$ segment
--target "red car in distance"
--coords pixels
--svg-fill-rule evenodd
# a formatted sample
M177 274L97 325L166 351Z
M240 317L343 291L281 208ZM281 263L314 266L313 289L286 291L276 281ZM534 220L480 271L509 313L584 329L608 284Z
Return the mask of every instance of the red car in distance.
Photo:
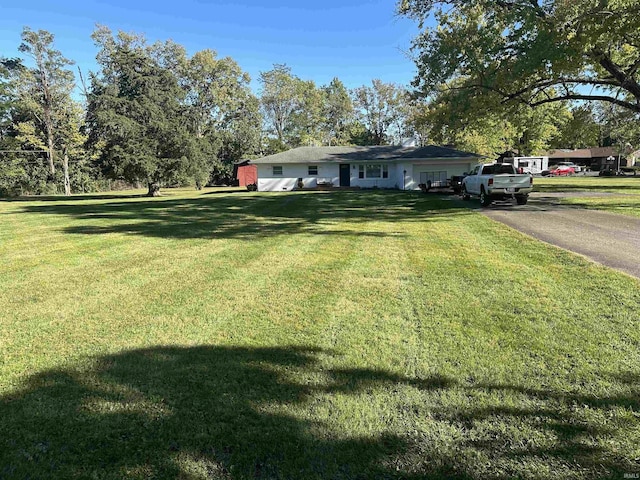
M573 167L564 165L558 165L556 166L551 168L549 172L549 175L556 176L560 176L564 175L566 176L575 174L575 170Z

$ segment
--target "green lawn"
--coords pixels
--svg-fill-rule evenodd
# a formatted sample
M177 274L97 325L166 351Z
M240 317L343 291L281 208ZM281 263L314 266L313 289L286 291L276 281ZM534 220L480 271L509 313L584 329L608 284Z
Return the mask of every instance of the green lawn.
M0 478L362 479L367 478L618 478L640 470L640 281L525 237L482 216L465 203L433 195L383 191L283 193L209 192L174 191L159 199L111 195L0 203Z
M560 203L590 209L604 210L619 214L640 217L640 176L634 177L583 177L578 175L573 177L535 178L535 189L539 192L547 192L566 193L567 197L561 198ZM589 197L584 194L595 194L600 196ZM578 192L583 195L577 196L570 196Z
M574 176L554 177L535 177L534 182L535 190L539 192L564 192L569 193L573 191L590 192L604 192L617 193L640 194L640 175L636 176L612 177L599 177L583 176L578 174Z

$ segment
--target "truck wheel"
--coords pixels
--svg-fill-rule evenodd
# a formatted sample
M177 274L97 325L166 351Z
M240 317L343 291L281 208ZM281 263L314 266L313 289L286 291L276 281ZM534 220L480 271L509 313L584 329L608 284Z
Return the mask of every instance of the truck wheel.
M487 207L492 203L491 196L487 195L483 187L481 189L480 198L480 202L481 206L486 207Z
M463 201L467 201L470 200L470 195L468 194L465 186L462 186L461 192L462 198Z
M526 205L528 201L528 195L519 195L517 196L516 197L516 201L518 205Z

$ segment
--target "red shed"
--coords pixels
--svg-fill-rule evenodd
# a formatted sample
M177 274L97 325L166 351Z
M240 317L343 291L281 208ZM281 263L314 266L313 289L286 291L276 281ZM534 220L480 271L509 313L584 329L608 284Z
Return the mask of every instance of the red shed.
M246 186L250 184L257 184L257 166L250 163L250 160L243 160L238 162L234 165L235 177L238 181L238 185L242 187Z

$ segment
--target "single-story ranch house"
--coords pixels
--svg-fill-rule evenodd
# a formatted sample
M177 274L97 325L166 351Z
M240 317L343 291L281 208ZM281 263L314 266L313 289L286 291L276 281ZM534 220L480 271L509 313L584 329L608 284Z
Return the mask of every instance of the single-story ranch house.
M258 191L286 191L298 188L298 182L302 181L305 188L313 188L322 185L331 185L335 187L388 188L404 190L412 190L419 189L419 184L430 180L434 186L439 182L471 170L473 165L481 161L482 156L449 148L435 146L417 147L388 146L348 147L337 146L333 147L300 147L284 152L250 161L258 167Z

